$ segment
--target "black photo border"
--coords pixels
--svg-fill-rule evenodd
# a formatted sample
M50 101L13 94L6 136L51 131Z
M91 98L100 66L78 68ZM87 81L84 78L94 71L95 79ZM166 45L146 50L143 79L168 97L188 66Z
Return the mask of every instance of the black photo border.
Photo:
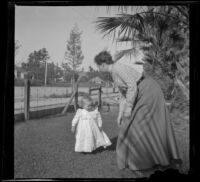
M197 1L153 1L107 1L59 1L19 1L8 1L1 6L3 8L2 15L3 19L1 29L4 32L1 34L2 38L1 40L2 46L2 55L1 78L3 78L1 82L1 89L3 92L1 95L2 112L1 127L2 139L1 162L1 176L2 180L15 181L19 180L22 181L22 179L14 179L14 106L13 108L14 100L14 73L14 39L15 9L15 5L24 6L89 6L93 5L97 6L122 5L189 5L190 7L190 169L188 175L184 176L184 177L188 176L190 178L198 176L199 169L198 165L199 158L198 133L200 117L199 116L200 113L199 108L200 99L199 92L200 94L199 79L199 58L200 30L199 26L200 18L200 3ZM113 180L119 181L124 180L126 181L131 179L72 179L52 179L58 181L62 180L66 181L70 180L100 180L104 181Z

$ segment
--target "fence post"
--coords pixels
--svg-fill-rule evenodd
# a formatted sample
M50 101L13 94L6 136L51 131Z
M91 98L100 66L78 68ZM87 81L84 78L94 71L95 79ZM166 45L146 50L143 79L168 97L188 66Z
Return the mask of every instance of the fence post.
M113 84L112 83L113 93L115 93L115 85Z
M91 95L91 87L89 85L89 95Z
M24 84L25 82L24 89L24 114L25 120L29 120L29 116L30 102L30 80L29 79L25 79L25 80Z
M99 97L98 101L99 99L98 103L100 104L98 104L100 109L101 109L101 104L102 106L101 99L101 85L99 88Z

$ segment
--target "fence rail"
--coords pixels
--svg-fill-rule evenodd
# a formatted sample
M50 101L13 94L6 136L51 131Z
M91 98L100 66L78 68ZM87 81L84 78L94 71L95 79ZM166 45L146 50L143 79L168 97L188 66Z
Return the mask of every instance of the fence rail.
M28 120L33 117L33 113L36 118L39 118L41 111L45 112L42 114L49 113L49 115L53 115L55 114L54 110L60 110L56 108L64 108L67 103L69 103L70 97L71 95L72 97L72 91L71 87L35 87L30 85L30 81L28 80L24 80L25 84L24 83L24 87L15 87L15 102L14 106L15 112L15 116L18 115L17 118L20 114L20 118L24 118L21 120ZM102 88L96 87L78 87L75 98L73 98L74 102L72 103L74 106L76 111L78 105L79 99L82 95L86 93L87 95L88 93L97 101L100 108L102 104L102 92L104 93L103 97L109 97L112 101L113 88L111 87L100 87ZM95 91L99 91L99 92L95 94ZM99 89L102 91L100 93Z

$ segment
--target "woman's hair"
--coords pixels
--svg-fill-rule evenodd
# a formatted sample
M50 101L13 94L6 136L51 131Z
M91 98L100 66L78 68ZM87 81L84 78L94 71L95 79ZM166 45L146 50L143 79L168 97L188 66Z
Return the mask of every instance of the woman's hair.
M104 63L109 64L113 64L114 62L112 59L112 58L111 54L107 51L103 51L101 52L97 55L95 56L94 60L97 65L102 65Z

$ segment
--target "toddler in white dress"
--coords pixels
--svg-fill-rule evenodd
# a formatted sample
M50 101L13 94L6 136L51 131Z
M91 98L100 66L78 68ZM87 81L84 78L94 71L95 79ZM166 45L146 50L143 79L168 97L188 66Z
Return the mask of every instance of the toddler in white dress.
M102 129L102 120L99 110L98 112L98 108L94 108L93 105L93 101L91 97L87 96L86 96L82 98L82 108L84 109L78 109L72 121L72 127L71 129L73 133L75 132L76 143L75 144L75 152L91 152L95 150L97 148L102 146L105 148L110 145L111 145L111 142L108 137Z

